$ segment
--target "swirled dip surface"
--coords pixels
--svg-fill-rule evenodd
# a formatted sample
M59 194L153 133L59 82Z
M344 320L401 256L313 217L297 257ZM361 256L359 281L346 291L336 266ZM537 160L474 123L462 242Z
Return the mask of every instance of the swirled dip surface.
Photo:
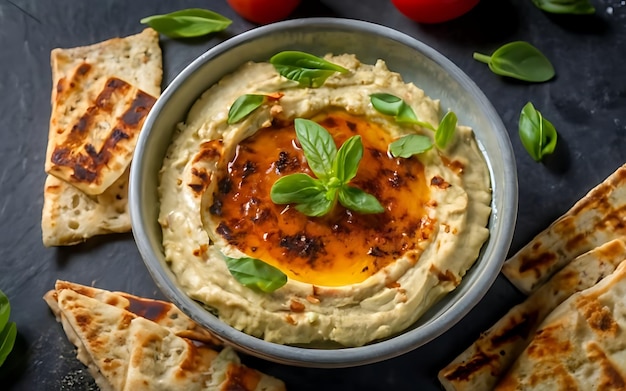
M455 288L475 261L488 235L491 195L488 169L470 128L458 125L452 142L443 151L436 148L410 158L393 158L388 152L388 144L406 134L417 133L433 137L433 132L415 125L397 124L392 118L379 113L370 105L370 93L392 93L411 105L420 120L437 125L441 116L439 102L426 96L423 91L389 70L381 59L374 65L363 64L352 55L328 56L328 60L349 69L349 73L332 75L319 89L302 88L281 77L270 63L247 63L204 93L191 109L185 123L181 123L163 163L160 185L160 223L163 229L163 245L167 259L181 286L191 297L212 307L222 320L243 331L267 340L285 344L330 341L353 347L399 332L415 322L433 303ZM338 206L323 217L306 217L290 205L275 205L268 196L272 185L281 176L302 172L313 176L296 138L293 123L295 118L313 119L329 131L338 147L351 136L360 134L365 152L357 173L351 184L375 196L385 208L384 213L363 215ZM259 259L280 269L289 277L286 285L269 294L245 287L231 276L223 257ZM264 104L238 124L227 124L230 105L243 94L268 94Z

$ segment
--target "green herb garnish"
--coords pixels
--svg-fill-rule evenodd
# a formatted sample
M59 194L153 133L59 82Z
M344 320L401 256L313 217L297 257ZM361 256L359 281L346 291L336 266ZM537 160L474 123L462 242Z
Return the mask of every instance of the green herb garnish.
M413 109L402 99L389 93L376 93L370 95L370 100L374 109L383 114L391 116L399 123L406 123L415 124L434 131L436 129L429 123L419 120Z
M317 88L324 84L327 78L338 72L343 73L350 72L345 68L308 53L297 51L283 51L271 57L270 62L273 65L280 75L290 80L298 82L301 86Z
M546 120L540 112L536 110L532 103L528 102L522 109L519 120L519 136L524 147L531 157L538 162L542 160L544 156L552 153L555 149L557 141L557 133L553 124Z
M389 152L395 157L408 158L414 155L423 153L431 149L433 145L432 141L428 136L413 134L409 134L398 139L389 144Z
M455 113L449 110L444 116L440 122L437 129L435 133L435 143L439 149L444 149L447 145L453 138L457 123L457 117Z
M587 0L532 0L533 4L540 9L549 13L562 14L573 14L577 15L586 14L591 14L595 13L595 7Z
M234 124L242 120L263 104L265 100L265 95L251 94L246 94L237 98L230 108L228 115L228 124Z
M450 111L443 117L436 129L432 124L419 120L411 107L402 99L389 93L376 93L370 95L370 100L374 109L383 114L393 116L396 122L414 124L431 130L435 132L434 138L436 146L441 150L452 140L457 122L457 117L455 113ZM422 135L410 134L392 142L389 146L389 150L394 157L398 157L407 158L416 154L424 153L432 148L433 143L429 137Z
M396 140L389 145L389 151L393 157L409 158L414 155L423 153L431 149L433 145L433 141L427 136L415 134L409 134ZM448 143L452 140L456 128L457 120L456 114L450 110L441 121L434 135L435 145L440 149L444 149Z
M12 350L14 345L17 334L17 330L15 322L9 322L9 320L11 309L9 301L6 295L0 290L0 365L1 367Z
M196 8L191 8L166 14L149 16L141 19L140 23L148 25L160 33L172 38L186 38L202 36L214 32L222 31L228 27L233 21L215 12L208 10Z
M287 280L287 276L277 268L258 259L246 257L242 258L233 258L224 256L228 268L231 274L238 282L247 287L259 290L266 293L270 293L286 284Z
M338 151L332 137L326 129L313 121L300 118L296 118L295 124L296 135L302 147L307 162L317 179L302 173L291 174L280 178L273 185L270 192L271 200L277 204L285 204L294 203L297 210L308 216L321 216L331 211L337 201L347 209L363 214L380 213L384 212L384 208L374 196L348 184L356 175L359 163L363 154L363 147L360 136L354 136L345 141Z
M516 41L504 45L497 49L491 56L474 52L473 58L488 65L492 72L496 74L530 82L544 82L549 80L554 77L555 71L550 61L536 48L527 42L523 41Z

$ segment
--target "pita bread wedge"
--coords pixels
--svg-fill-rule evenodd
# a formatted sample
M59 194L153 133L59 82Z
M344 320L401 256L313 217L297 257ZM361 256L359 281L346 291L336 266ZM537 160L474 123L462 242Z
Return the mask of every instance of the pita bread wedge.
M51 53L51 60L53 89L51 102L52 106L45 168L46 172L72 184L87 194L94 195L100 194L121 175L130 162L136 139L145 117L159 95L162 76L162 57L158 41L158 35L153 29L145 29L142 33L122 38L116 38L92 45L68 49L56 48Z
M130 221L126 207L128 171L138 134L149 110L160 93L162 77L162 57L157 32L149 28L138 34L81 47L53 49L51 53L52 82L51 113L45 164L47 174L44 195L44 209L42 215L42 233L44 246L73 245L96 235L130 231Z
M563 268L521 303L515 306L448 365L439 372L438 378L446 391L491 390L530 342L541 322L560 304L575 293L590 287L614 271L619 264L626 258L626 244L622 240L616 239L581 255Z
M47 247L77 244L97 235L127 232L132 228L128 211L128 178L129 172L128 168L119 179L102 194L95 196L88 196L73 186L51 175L47 176L44 186L44 200L42 212L42 234L43 244Z
M54 301L64 329L70 341L78 347L78 358L87 366L102 390L126 391L135 390L223 390L230 389L253 390L285 390L283 382L260 372L243 366L235 355L224 353L231 349L227 347L221 352L214 350L211 346L179 336L168 328L124 309L77 292L72 289L61 289L56 291L56 296L48 293L46 299L49 303ZM115 293L110 294L105 291L79 288L105 301L116 297ZM223 374L224 368L237 367L239 372ZM233 378L233 374L247 374L247 378ZM241 388L226 388L234 383ZM226 365L219 360L228 360Z
M626 262L622 262L614 272L592 287L573 295L554 310L541 325L530 343L517 359L509 371L495 389L502 390L626 390L626 299Z
M626 237L626 163L590 191L569 210L503 264L502 273L518 288L525 294L531 293L549 278L552 274L579 255L613 239Z
M205 343L215 347L222 346L222 342L207 330L201 327L170 302L140 297L123 292L114 292L83 285L67 281L57 280L54 289L46 293L44 298L59 321L61 316L60 309L58 305L58 292L67 289L102 302L131 312L135 315L148 319L168 329L178 336Z

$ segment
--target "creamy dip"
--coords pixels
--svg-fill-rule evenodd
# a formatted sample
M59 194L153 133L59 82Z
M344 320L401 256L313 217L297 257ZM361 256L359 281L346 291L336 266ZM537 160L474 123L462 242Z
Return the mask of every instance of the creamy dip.
M487 222L490 214L491 193L488 169L470 128L458 124L452 141L442 150L435 148L409 158L395 158L387 152L389 143L407 134L417 133L433 137L433 132L416 125L399 124L391 117L378 113L371 105L369 94L388 93L400 97L412 107L419 119L437 126L442 115L439 104L412 83L405 83L399 74L389 71L381 59L373 65L363 64L353 55L326 56L327 60L350 70L330 77L320 88L303 88L279 75L270 63L247 63L205 92L192 107L185 122L180 124L163 162L159 190L161 203L159 221L163 229L163 246L167 260L183 289L194 299L206 304L223 320L239 330L269 341L286 344L333 341L346 346L357 346L400 332L415 322L433 304L457 286L468 269L472 266L488 236ZM362 137L364 155L352 184L375 196L386 210L382 213L362 215L338 206L327 216L309 218L288 205L272 204L268 191L279 177L297 172L312 175L293 131L294 118L313 119L329 131L338 146L355 133ZM269 294L243 286L230 274L223 255L235 258L252 257L279 268L288 277L287 284ZM239 123L228 124L228 113L233 101L245 94L269 95L264 104Z

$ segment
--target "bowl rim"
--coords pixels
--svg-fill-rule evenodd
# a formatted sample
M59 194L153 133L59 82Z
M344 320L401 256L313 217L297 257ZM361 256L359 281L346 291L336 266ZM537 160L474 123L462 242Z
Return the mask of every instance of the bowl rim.
M163 294L194 320L214 333L227 344L256 357L283 364L319 368L331 368L348 367L369 364L399 356L415 349L442 335L469 313L493 285L510 248L517 215L518 199L516 166L513 150L506 129L494 107L476 84L448 58L416 38L392 28L371 22L344 18L316 17L282 21L254 28L227 39L204 52L185 67L165 89L146 118L138 140L131 168L129 184L129 206L133 236L141 256L151 276ZM141 204L141 173L144 147L162 108L169 102L177 88L207 62L223 53L260 35L312 26L319 28L330 27L340 31L347 30L383 36L418 51L441 67L451 71L453 78L478 98L480 106L495 128L503 130L498 136L504 165L509 170L501 187L505 188L503 194L507 207L497 211L498 224L505 224L500 227L497 247L492 251L489 263L475 281L480 287L471 290L449 306L440 316L419 327L368 345L329 350L277 344L251 336L228 325L206 310L177 287L168 274L173 272L158 260L164 256L157 254L140 222L145 220L143 208L132 206ZM488 161L492 187L494 174ZM202 309L203 315L196 314L198 308ZM492 208L496 205L492 197Z

